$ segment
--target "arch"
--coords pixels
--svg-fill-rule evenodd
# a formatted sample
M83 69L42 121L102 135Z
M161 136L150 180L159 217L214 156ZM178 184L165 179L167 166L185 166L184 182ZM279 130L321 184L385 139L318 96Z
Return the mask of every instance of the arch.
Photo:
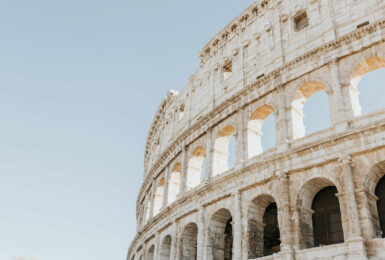
M197 256L197 241L198 227L195 223L191 222L185 226L180 239L180 250L179 259L182 260L195 260Z
M136 254L132 255L131 260L135 260L135 255Z
M231 152L229 149L230 140L233 135L234 135L236 131L235 127L229 125L222 128L217 135L215 139L214 145L213 160L213 176L219 175L220 174L226 171L230 168L229 163L229 155ZM233 153L235 153L234 150Z
M383 176L378 183L376 187L375 194L377 197L378 198L377 203L377 210L379 222L380 233L382 238L384 238L385 236L385 176Z
M366 59L355 65L351 73L350 78L350 85L349 90L351 106L354 116L360 116L362 111L361 106L359 100L359 94L358 87L361 80L364 76L370 72L381 68L385 68L385 59L381 57L374 56Z
M318 222L326 219L319 219L323 209L323 214L333 221L328 223L337 226L333 231L342 233L342 243L343 241L343 234L341 216L341 212L338 199L335 195L340 192L338 188L331 180L321 177L320 177L309 180L300 190L297 202L299 218L299 240L301 249L316 247L321 245L318 235L324 231L318 227L323 226ZM328 199L332 207L329 212L325 210L325 204L321 203ZM335 243L339 242L340 236L335 239L331 239L330 242ZM318 204L314 205L315 202L320 203L320 207Z
M155 247L153 244L149 249L147 253L146 260L154 260Z
M229 210L222 208L214 213L210 220L208 228L208 238L206 248L206 255L207 259L218 260L232 260L232 244L233 240L232 231L232 216Z
M146 220L143 222L147 223L148 219L149 221L151 210L151 202L152 194L151 189L152 189L150 186L150 190L147 195L147 198L145 206L145 210L144 214L145 214L144 220Z
M206 153L205 148L202 146L198 146L191 154L188 164L187 175L186 187L188 191L189 190L199 185L203 177L202 176L204 172L204 161Z
M263 106L258 108L252 113L248 122L247 128L248 148L248 157L250 158L262 153L264 149L262 145L262 127L265 120L267 118L271 115L274 116L274 110L272 106L268 105ZM272 134L275 135L275 133Z
M249 205L247 213L248 227L248 259L271 255L280 251L280 234L278 220L278 214L276 202L272 196L266 194L262 194L253 199Z
M159 181L155 192L154 203L153 215L155 216L156 215L160 212L163 202L164 193L165 179L163 178L162 177Z
M169 205L170 204L176 200L178 195L180 191L181 171L181 165L180 163L176 163L172 169L169 176L168 195L168 200L167 204Z
M171 245L172 239L170 235L168 235L163 239L160 254L160 260L170 260L171 254Z
M344 242L343 230L342 226L341 213L338 199L335 195L337 194L337 190L335 186L330 186L325 188L324 188L316 194L312 204L312 209L314 212L312 217L313 223L313 228L314 246L317 247L323 245L328 245L340 243Z
M315 94L322 91L326 91L326 86L322 83L318 81L310 81L297 89L291 102L292 131L293 139L297 139L306 136L306 128L304 122L304 106L307 100ZM324 109L328 109L330 105L327 104ZM317 119L316 114L314 117L314 121Z

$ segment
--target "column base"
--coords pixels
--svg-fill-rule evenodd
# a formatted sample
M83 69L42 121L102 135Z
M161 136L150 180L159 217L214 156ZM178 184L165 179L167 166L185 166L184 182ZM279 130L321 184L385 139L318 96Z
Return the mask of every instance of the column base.
M349 122L347 121L342 121L344 122L340 122L335 125L335 129L336 133L342 133L346 131L349 127Z
M365 240L360 236L353 235L346 241L348 245L348 259L359 260L367 260L367 253L366 249Z
M275 259L286 260L294 260L295 258L295 251L292 246L288 245L282 245L281 247L281 251L276 255L278 256L273 258Z

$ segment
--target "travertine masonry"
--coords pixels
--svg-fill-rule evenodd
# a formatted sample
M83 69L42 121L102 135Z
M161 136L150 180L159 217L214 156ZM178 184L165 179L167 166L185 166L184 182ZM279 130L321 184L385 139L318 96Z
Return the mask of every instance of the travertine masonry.
M129 248L127 260L167 260L292 259L385 259L384 229L380 204L385 202L381 195L385 173L385 110L362 115L358 97L358 83L364 75L378 68L385 68L385 2L381 0L266 0L255 2L213 38L200 52L201 66L180 92L170 91L160 105L148 135L145 155L144 180L137 201L137 234ZM319 91L325 91L328 97L331 127L307 136L303 120L303 106L307 99ZM261 145L263 122L272 113L275 119L276 146L264 152ZM236 143L234 165L229 164L229 142L232 137Z

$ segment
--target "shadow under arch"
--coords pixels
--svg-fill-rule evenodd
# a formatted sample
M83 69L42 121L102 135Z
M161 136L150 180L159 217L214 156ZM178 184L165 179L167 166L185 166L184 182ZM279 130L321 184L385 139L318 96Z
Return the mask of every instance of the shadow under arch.
M162 242L160 252L160 260L170 260L171 254L171 247L172 239L170 235L166 235L168 236L165 236Z
M342 191L339 185L324 177L317 177L310 180L303 185L299 191L297 199L298 226L297 235L299 245L301 249L316 247L321 245L319 237L325 231L327 232L329 227L333 226L337 232L342 232L342 243L344 238L343 233L340 205L339 199L336 195ZM322 221L329 221L325 219L332 219L333 223L325 223L321 224ZM330 240L332 244L336 241L340 241L340 237L338 237L334 240ZM318 218L321 212L324 214L324 219ZM330 210L323 208L328 205L332 206Z
M223 208L216 211L212 216L209 222L207 235L208 235L207 243L206 248L206 259L219 260L231 260L232 258L233 235L232 234L232 215L228 209Z
M155 247L156 246L152 245L147 252L146 259L147 260L154 260Z
M263 194L259 195L250 202L247 213L248 227L248 259L271 255L280 251L280 233L278 219L278 209L276 201L271 195Z
M368 238L381 237L385 237L385 179L385 161L381 161L372 166L368 172L365 178L364 185L367 191L367 198L370 217L369 218L368 228L373 230L363 230L369 233Z
M192 222L191 222L185 226L182 232L180 240L179 251L179 259L182 260L192 260L196 259L197 255L197 241L198 227L196 223Z

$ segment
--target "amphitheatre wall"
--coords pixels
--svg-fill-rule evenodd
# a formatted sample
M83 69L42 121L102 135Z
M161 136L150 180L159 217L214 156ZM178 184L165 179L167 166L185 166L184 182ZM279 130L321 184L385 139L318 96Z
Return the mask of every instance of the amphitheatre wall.
M129 249L127 260L182 259L281 259L385 259L385 240L381 238L383 230L378 205L378 186L385 174L385 109L362 115L359 100L358 83L365 74L380 68L385 68L385 2L381 0L358 1L354 0L266 0L255 2L214 37L199 53L201 61L199 70L191 76L185 87L179 91L169 91L160 105L149 132L146 144L144 178L137 202L137 234ZM341 229L334 230L341 241L324 246L316 241L314 219L317 214L315 200L321 191L337 194L331 200L338 202ZM309 135L303 122L303 105L313 94L326 92L330 114L330 127ZM263 121L270 115L275 115L275 134L275 146L265 151L261 145ZM263 236L270 232L265 226L278 227L280 245L267 247ZM230 137L235 138L235 163L228 165ZM267 225L264 220L267 213L276 218L276 223Z

